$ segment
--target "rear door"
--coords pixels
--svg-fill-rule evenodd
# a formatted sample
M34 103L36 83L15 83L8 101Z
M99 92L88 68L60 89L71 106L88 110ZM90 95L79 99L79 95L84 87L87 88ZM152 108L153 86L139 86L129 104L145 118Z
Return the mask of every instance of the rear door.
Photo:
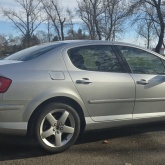
M95 121L99 121L120 120L131 119L134 105L135 93L135 86L134 82L132 78L128 73L124 73L124 71L118 58L113 51L112 46L108 45L92 45L88 46L83 46L75 47L67 49L63 52L65 61L71 77L77 89L89 112L91 117Z

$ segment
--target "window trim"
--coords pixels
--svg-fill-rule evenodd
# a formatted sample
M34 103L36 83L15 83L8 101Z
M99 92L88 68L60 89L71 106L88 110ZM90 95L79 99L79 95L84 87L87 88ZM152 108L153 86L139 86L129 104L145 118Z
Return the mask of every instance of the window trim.
M122 66L124 73L131 73L132 71L130 67L127 62L122 53L118 47L119 46L121 45L113 45L113 48L116 55L117 56L121 66Z

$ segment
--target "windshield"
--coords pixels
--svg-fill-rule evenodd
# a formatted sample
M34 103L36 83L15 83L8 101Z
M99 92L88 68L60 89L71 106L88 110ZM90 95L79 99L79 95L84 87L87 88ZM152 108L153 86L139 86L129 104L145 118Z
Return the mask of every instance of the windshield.
M67 43L53 43L51 44L43 44L35 46L25 49L13 54L6 58L4 59L7 60L22 61L26 61L31 60L40 56L56 48L65 44Z

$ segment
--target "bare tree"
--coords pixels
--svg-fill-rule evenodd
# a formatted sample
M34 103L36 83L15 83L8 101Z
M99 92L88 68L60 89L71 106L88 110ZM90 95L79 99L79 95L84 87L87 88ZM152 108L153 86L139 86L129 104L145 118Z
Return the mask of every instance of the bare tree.
M66 37L67 40L72 40L73 38L72 33L74 33L74 39L80 39L78 40L85 39L90 39L89 35L86 34L84 30L83 32L83 30L79 28L77 31L73 30L73 32L69 30L68 31L67 35L68 34Z
M78 3L78 9L77 11L80 17L86 25L87 28L91 37L91 39L97 39L101 40L103 38L106 40L115 40L117 32L118 34L122 32L123 32L124 21L126 20L127 16L127 5L126 1L122 0L83 0L85 1L79 0Z
M129 11L131 11L136 14L138 13L134 12L137 10L138 11L137 9L141 9L141 11L144 10L144 12L148 14L150 18L154 23L155 25L155 29L157 29L158 39L158 43L157 43L155 51L158 53L160 53L160 50L163 44L165 29L165 19L164 15L165 7L165 2L162 0L132 0L132 3ZM149 5L153 7L155 11L155 14L153 15L150 14L150 12L147 12L144 7L145 4Z
M14 36L11 34L8 35L0 34L0 56L4 56L3 57L16 52L20 50L21 50L21 44L20 46L21 42L21 37L19 36Z
M48 15L46 20L47 22L46 21L47 27L47 37L46 37L48 42L50 42L52 38L51 28L52 30L51 26L52 28L51 23L51 21L49 16Z
M0 34L0 45L3 46L5 44L6 40L6 36L4 34Z
M53 40L53 33L52 35L50 31L48 35L47 31L39 30L36 32L36 36L40 42L40 43L44 43L49 42Z
M147 19L142 20L144 21L139 22L136 32L138 33L138 35L146 40L147 49L149 49L151 45L151 41L153 40L155 35L154 32L155 30L153 28L153 23L152 21L148 21Z
M58 0L41 0L43 7L43 8L46 12L48 16L48 17L51 21L57 34L58 38L58 40L64 40L64 24L66 20L67 19L63 16L62 12L62 8L61 8L59 3Z
M89 32L90 38L93 39L97 39L101 40L102 38L102 34L100 26L101 24L101 16L104 12L104 9L102 7L102 0L89 0L79 1L77 0L78 4L78 8L77 12L85 24Z
M127 3L125 1L121 0L104 0L103 3L104 12L102 22L103 28L102 26L104 37L107 40L115 40L116 36L116 34L122 33L124 29L124 21L126 20L127 16Z
M33 36L35 31L43 21L41 18L41 14L39 8L40 10L40 1L38 0L15 0L15 1L18 5L20 8L20 10L18 11L15 10L2 8L2 12L5 17L6 17L11 21L12 21L15 26L22 34L25 39L26 37L26 47L32 46L30 41L32 37Z
M150 46L152 42L152 40L156 38L158 36L158 32L156 27L155 24L155 23L152 18L153 18L154 15L156 15L154 7L146 3L141 6L143 7L139 9L138 14L136 14L136 17L135 15L132 23L132 27L133 26L137 27L135 29L136 33L137 31L138 37L144 38L146 42L147 48L150 48Z
M69 32L72 36L72 39L75 39L74 24L74 21L73 23L74 16L72 11L68 8L66 11L68 16L68 20Z

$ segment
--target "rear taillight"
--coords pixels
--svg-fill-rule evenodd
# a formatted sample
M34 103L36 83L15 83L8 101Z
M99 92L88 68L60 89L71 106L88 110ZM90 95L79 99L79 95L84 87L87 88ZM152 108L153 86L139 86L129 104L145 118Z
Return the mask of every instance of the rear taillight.
M11 84L12 80L4 77L0 77L0 93L5 93L7 91Z

